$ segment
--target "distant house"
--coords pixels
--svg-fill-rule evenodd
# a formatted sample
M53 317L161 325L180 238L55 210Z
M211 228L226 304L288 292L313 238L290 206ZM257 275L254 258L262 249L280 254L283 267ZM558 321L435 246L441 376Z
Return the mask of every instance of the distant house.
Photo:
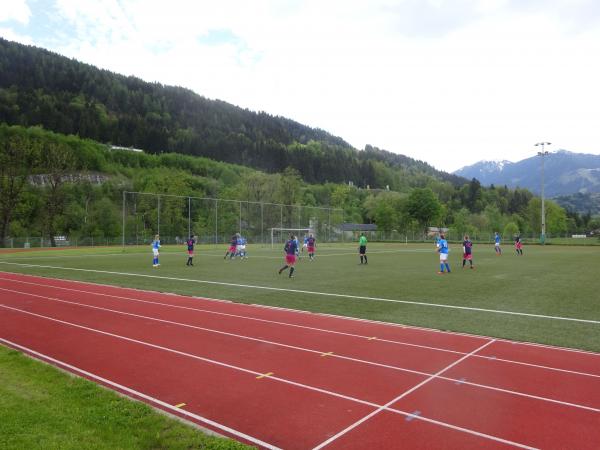
M110 149L113 150L123 150L135 152L144 152L142 151L144 150L135 148L129 147L124 147L120 146L110 145Z

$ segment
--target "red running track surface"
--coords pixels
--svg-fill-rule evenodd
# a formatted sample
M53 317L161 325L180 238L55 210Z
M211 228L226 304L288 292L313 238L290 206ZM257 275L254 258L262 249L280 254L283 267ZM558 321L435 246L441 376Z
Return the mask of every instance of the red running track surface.
M264 448L361 448L462 449L495 448L600 449L600 355L592 353L317 314L243 304L0 272L0 342L233 438Z

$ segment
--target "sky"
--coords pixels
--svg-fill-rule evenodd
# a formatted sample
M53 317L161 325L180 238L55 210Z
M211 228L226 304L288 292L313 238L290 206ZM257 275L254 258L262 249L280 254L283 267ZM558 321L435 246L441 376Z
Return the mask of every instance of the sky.
M0 37L42 47L101 68L155 82L186 87L207 98L223 100L248 109L286 117L339 136L360 150L367 144L425 161L448 173L481 160L520 160L536 154L538 141L552 142L548 150L566 149L575 152L600 154L600 0L216 0L0 0Z

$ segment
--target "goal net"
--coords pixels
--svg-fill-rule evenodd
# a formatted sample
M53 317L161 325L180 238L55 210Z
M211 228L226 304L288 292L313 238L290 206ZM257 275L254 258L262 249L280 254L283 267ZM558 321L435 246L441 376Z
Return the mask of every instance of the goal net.
M301 245L305 235L314 234L313 230L310 228L270 228L271 238L271 248L274 248L275 244L283 244L288 238L290 234L294 234L298 239Z

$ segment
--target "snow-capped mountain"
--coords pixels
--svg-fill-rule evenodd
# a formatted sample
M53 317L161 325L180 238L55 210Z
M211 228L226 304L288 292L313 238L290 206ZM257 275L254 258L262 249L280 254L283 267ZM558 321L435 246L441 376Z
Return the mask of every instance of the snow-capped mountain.
M545 176L545 194L550 197L580 193L600 193L600 155L575 153L563 150L546 155L544 164ZM541 158L534 156L517 162L503 161L499 162L483 161L464 167L453 173L468 179L476 178L484 185L488 186L492 184L499 186L518 187L526 188L537 194L541 192Z

